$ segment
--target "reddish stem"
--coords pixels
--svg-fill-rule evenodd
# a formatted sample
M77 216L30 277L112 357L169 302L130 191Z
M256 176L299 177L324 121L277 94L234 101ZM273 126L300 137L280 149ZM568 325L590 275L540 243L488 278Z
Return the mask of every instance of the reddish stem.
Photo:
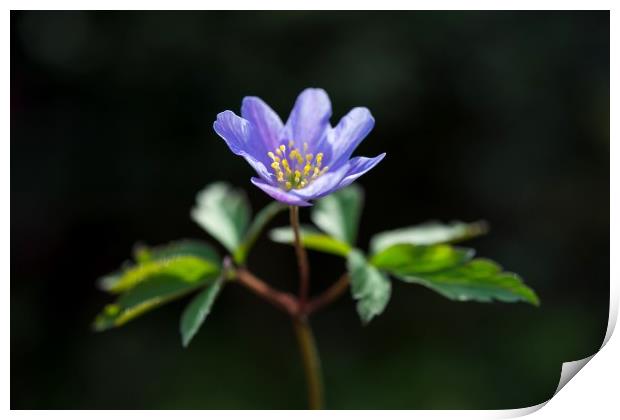
M244 268L238 268L236 271L236 276L239 282L260 297L261 297L275 306L281 308L292 316L299 314L299 303L295 297L289 293L279 291L271 287L262 280Z
M348 274L345 273L325 291L320 295L309 301L304 309L307 314L310 314L328 305L334 301L347 291L349 286L350 280Z
M299 208L296 206L290 206L290 222L294 235L294 245L298 262L300 286L299 297L301 311L304 311L309 291L309 265L306 251L301 242L301 238L299 220Z

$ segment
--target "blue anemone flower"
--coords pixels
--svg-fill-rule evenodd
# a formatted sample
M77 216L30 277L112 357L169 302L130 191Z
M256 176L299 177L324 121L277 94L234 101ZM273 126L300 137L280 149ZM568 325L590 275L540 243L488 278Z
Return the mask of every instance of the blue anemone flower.
M219 113L214 124L214 130L225 141L232 152L244 158L255 170L259 176L251 179L252 183L276 200L293 206L309 206L311 201L343 188L374 167L385 157L385 152L373 158L363 157L351 157L352 153L373 128L374 118L366 107L354 107L334 128L329 124L332 113L331 103L327 94L323 89L307 88L299 95L285 125L280 118L264 101L257 97L245 97L242 102L241 117L229 110Z

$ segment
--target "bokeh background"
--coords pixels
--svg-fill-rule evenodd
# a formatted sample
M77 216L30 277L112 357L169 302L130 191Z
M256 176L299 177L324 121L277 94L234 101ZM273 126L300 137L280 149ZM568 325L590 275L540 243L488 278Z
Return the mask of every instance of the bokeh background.
M396 283L387 311L363 328L348 296L312 319L324 365L328 407L336 409L492 409L530 406L548 399L557 387L562 363L590 355L600 347L607 324L609 264L609 12L11 12L11 404L13 409L112 409L303 408L306 403L303 376L289 319L238 286L227 287L189 349L182 349L177 327L185 301L171 304L115 330L95 335L89 328L94 315L111 299L95 287L96 278L119 267L137 240L155 245L179 238L207 238L188 216L197 191L210 182L223 179L246 189L255 210L268 203L268 197L250 184L251 168L241 159L231 154L211 129L216 113L229 108L238 112L243 95L259 95L285 119L297 94L308 85L326 88L332 98L335 122L353 106L368 106L376 118L376 128L357 151L364 155L389 154L379 166L360 180L367 194L359 245L366 246L371 233L430 220L488 220L491 234L471 242L481 255L499 261L509 270L517 272L539 293L543 305L455 303L419 286ZM290 275L295 270L293 250L264 238L249 259L252 269L279 287L295 291ZM321 291L343 271L343 261L335 257L312 254L314 292ZM272 226L286 224L284 214Z

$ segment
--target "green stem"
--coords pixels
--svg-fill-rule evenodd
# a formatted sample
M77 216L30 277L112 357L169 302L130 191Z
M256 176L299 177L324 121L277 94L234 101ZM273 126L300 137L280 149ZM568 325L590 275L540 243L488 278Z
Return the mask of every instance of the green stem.
M294 317L293 321L304 369L306 379L308 395L308 400L309 408L313 410L318 410L323 408L323 388L322 384L320 359L312 331L307 319L299 317Z

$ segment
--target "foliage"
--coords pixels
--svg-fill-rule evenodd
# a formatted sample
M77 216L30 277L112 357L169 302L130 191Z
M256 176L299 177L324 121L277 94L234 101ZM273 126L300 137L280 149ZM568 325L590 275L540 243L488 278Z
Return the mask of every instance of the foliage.
M354 250L347 256L347 269L351 278L351 291L353 298L357 300L357 310L360 317L364 323L368 323L373 317L382 313L386 306L391 295L391 284L388 278L375 267L367 262L362 252Z
M317 202L311 213L311 218L314 224L336 239L349 244L354 244L356 239L359 222L363 205L363 193L362 188L354 184L349 187L327 196Z
M493 299L506 302L522 301L536 305L540 302L534 291L525 285L517 274L502 272L500 266L488 260L480 259L471 260L475 253L472 249L452 246L451 243L473 238L488 232L488 225L484 222L467 223L457 222L445 224L435 221L376 234L371 238L370 255L367 259L362 252L355 248L354 240L357 230L363 202L363 193L360 187L352 186L321 199L311 210L311 219L323 232L307 228L302 231L302 243L309 249L338 255L346 258L346 267L351 279L351 290L353 298L357 301L357 312L365 324L385 309L391 293L391 289L388 274L404 282L422 285L452 300L461 301L471 300L481 302L489 302ZM278 228L271 231L271 239L277 242L292 244L292 233L290 228ZM351 227L352 219L357 223Z
M211 308L223 284L224 277L220 275L217 279L202 290L190 303L185 309L181 318L180 328L182 337L182 342L184 347L188 346L190 341L195 335L211 310Z
M518 275L503 271L499 265L487 259L475 258L473 249L454 246L454 244L486 233L489 229L485 222L466 223L457 221L446 224L434 221L375 234L370 241L368 256L358 247L356 241L364 200L362 188L352 185L317 201L311 209L310 218L314 225L301 226L299 239L305 248L342 257L357 311L363 323L367 323L386 309L393 289L391 277L404 283L424 286L451 300L486 302L524 302L539 306L539 299L533 290L526 286ZM196 292L181 316L180 329L183 345L187 347L201 327L225 284L235 280L235 266L219 255L210 243L196 240L181 240L157 247L137 246L134 250L133 261L125 263L121 269L101 278L98 283L102 289L118 296L115 303L107 305L95 319L94 329L101 330L117 327L163 304ZM208 186L197 195L196 205L191 212L192 219L224 247L235 265L243 266L254 243L271 219L286 207L278 202L272 202L251 218L251 210L244 193L220 182ZM290 226L271 229L269 236L275 243L294 244L294 233Z
M95 320L94 328L99 331L122 325L134 318L150 310L199 288L212 283L221 273L220 263L216 252L208 244L197 241L181 241L150 249L143 246L137 248L134 256L136 264L128 264L121 270L100 280L100 286L108 292L120 295L116 302L105 307Z
M343 242L338 239L321 232L314 228L309 226L302 226L300 230L301 236L301 241L304 247L308 249L336 255L346 257L352 248L348 243ZM269 236L275 242L289 244L293 244L293 240L294 236L292 228L288 227L279 227L271 230Z

